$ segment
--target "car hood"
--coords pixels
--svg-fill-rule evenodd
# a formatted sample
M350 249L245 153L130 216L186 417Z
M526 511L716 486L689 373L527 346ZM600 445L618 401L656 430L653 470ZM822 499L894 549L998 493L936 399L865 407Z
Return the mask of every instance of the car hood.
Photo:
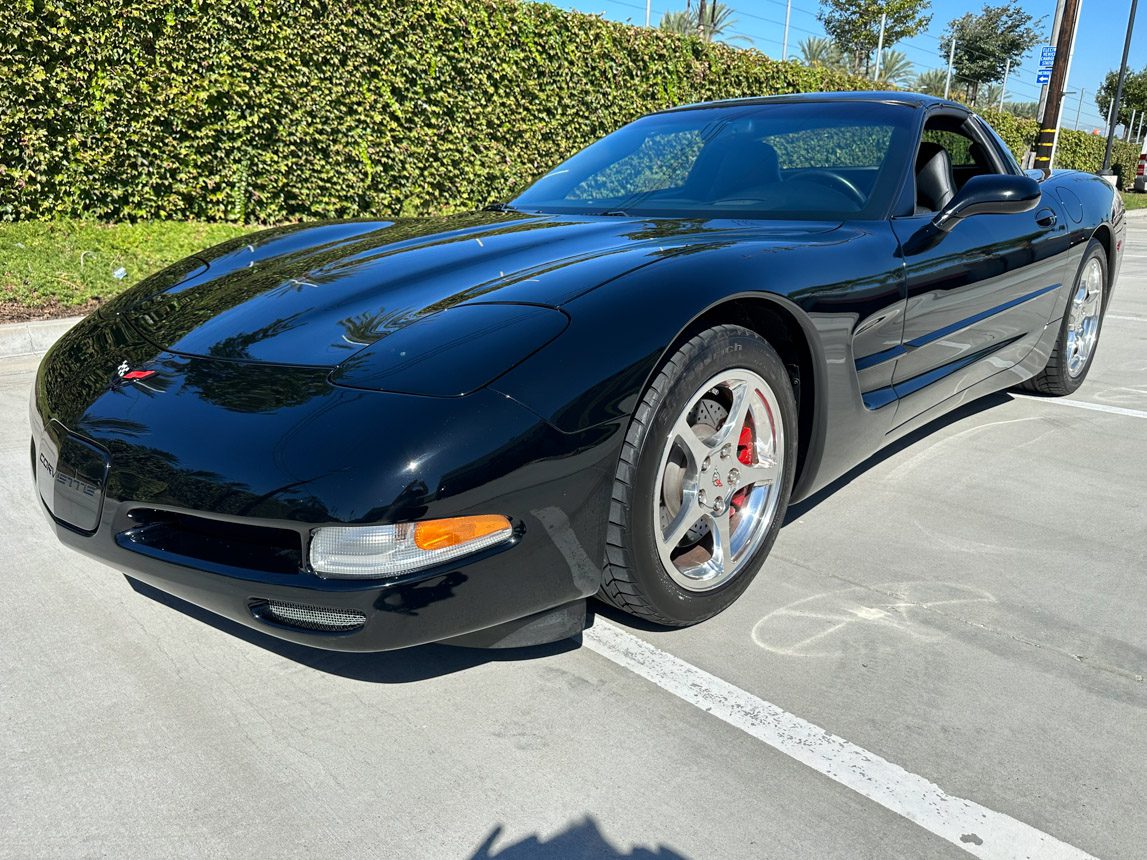
M151 277L123 295L106 310L120 313L155 346L177 354L289 365L334 367L372 344L423 319L463 304L513 303L558 307L583 293L635 269L676 254L731 243L748 229L763 242L790 243L837 226L821 223L713 222L479 212L445 218L393 221L356 221L278 228L226 243Z

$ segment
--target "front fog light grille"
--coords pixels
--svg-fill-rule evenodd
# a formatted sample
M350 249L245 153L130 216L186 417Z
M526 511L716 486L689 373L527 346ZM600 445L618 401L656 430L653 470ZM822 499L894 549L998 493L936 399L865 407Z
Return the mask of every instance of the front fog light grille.
M269 601L261 607L259 614L268 619L292 627L323 632L345 632L358 629L365 625L365 616L362 612Z
M508 540L513 533L510 521L501 515L483 515L378 526L348 526L324 527L314 531L310 548L310 563L315 572L326 578L389 578L429 567L465 556Z

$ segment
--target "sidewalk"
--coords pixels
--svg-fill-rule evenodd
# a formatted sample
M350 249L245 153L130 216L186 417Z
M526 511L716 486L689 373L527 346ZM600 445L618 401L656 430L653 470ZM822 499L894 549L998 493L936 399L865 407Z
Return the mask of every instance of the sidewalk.
M60 337L84 317L71 317L60 319L0 324L0 357L7 357L43 353Z

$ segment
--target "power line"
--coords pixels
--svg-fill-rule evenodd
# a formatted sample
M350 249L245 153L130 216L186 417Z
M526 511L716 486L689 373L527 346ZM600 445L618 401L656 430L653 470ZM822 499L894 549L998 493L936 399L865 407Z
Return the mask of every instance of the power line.
M886 48L902 53L911 65L913 74L917 76L925 71L947 70L946 60L932 47L912 40L922 36L940 45L947 36L923 30L911 39L903 39ZM1036 101L1042 89L1041 85L1032 83L1033 70L1020 64L1012 64L1006 93L1011 101ZM761 45L783 47L783 41L747 27L738 27L730 36L748 38L758 50ZM743 18L783 28L783 20L730 7L736 20ZM641 12L641 20L644 19L645 5L627 0L602 0L603 5ZM814 30L790 20L789 31L817 38L828 38L823 30ZM959 49L975 56L990 57L994 55L962 43ZM818 12L795 2L792 6L793 11L815 18ZM953 81L964 85L977 83L959 72L958 66L953 73ZM652 20L663 14L669 4L656 3L653 9ZM1103 119L1098 113L1085 109L1080 118ZM786 0L763 0L768 4L781 8L786 7ZM573 6L568 2L562 5Z

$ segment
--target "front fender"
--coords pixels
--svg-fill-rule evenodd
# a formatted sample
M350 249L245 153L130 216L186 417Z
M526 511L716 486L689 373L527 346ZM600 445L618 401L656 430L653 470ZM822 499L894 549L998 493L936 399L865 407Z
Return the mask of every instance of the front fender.
M861 386L886 384L866 370L857 370L856 359L899 346L903 322L904 286L893 234L883 222L845 227L780 246L773 242L739 241L671 256L583 295L563 306L573 321L564 334L493 384L498 391L514 398L567 434L592 428L610 433L617 454L634 410L650 380L689 327L727 303L749 299L772 303L797 321L813 359L816 418L800 489L802 496L833 479L879 448L892 422L891 410L868 410L863 406ZM891 362L875 372L892 373Z

